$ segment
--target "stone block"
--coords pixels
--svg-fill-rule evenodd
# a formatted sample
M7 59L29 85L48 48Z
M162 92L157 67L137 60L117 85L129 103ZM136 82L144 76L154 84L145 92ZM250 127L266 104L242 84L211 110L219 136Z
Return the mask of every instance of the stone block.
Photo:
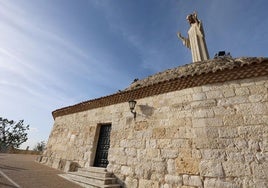
M158 158L160 155L160 149L148 148L146 150L146 158Z
M218 127L223 125L223 121L222 118L218 117L213 117L215 118L205 118L193 119L192 121L193 127Z
M238 83L239 83L241 87L245 87L254 86L255 84L255 78L254 80L250 79L245 79L241 80L238 80L237 84Z
M191 120L190 116L189 118L184 118L186 117L182 118L175 117L170 119L169 120L169 125L171 126L180 127L187 126L191 126L192 123Z
M243 116L239 114L240 115L234 114L236 115L227 115L223 117L223 125L225 126L229 126L227 127L233 126L237 127L238 126L243 125Z
M155 161L155 158L153 162L152 160L151 169L151 170L157 173L163 174L166 170L167 166L165 161Z
M224 174L222 164L220 162L208 161L201 161L199 167L201 176L208 177L224 177Z
M144 149L137 149L137 156L139 159L143 159L146 158L146 150Z
M135 122L134 129L135 131L139 131L146 130L147 129L149 125L147 121L138 121L140 122Z
M267 88L262 85L253 85L255 86L250 86L249 89L251 94L263 94L261 95L266 94L267 94L268 90L268 88Z
M176 169L177 173L180 174L199 174L199 165L200 161L199 159L191 158L183 158L179 157L175 159Z
M207 178L204 181L204 188L240 188L240 187L239 183L238 185L232 182L228 182L223 180L223 179Z
M189 103L175 103L177 104L172 104L171 108L174 109L181 111L184 110L189 110L191 107Z
M158 142L156 144L156 148L171 148L172 147L171 143L171 139L159 139L155 142Z
M236 151L226 151L226 159L229 161L239 162L241 163L245 162L244 154L240 152Z
M171 174L172 175L176 173L175 164L175 160L173 159L168 159L167 162L167 170L168 174Z
M178 149L174 148L175 149L161 149L161 153L160 158L173 159L178 157Z
M251 137L258 137L268 133L268 129L267 126L257 125L255 126L242 126L238 127L238 132L239 136L243 138L246 137L250 138Z
M140 179L139 182L139 187L141 187L148 188L146 187L150 188L148 187L153 188L159 188L159 182L157 181L148 180L144 179Z
M180 96L188 95L194 93L194 92L193 88L187 88L179 91Z
M132 167L126 166L122 166L121 169L121 174L124 175L129 176L133 176L134 172L134 169L130 168Z
M45 164L47 163L48 159L48 157L42 156L42 161L41 159L40 163Z
M248 94L250 93L248 88L246 87L242 87L238 88L235 88L235 94L238 96L250 95Z
M164 128L155 128L154 127L153 132L152 138L157 139L165 138L166 133L166 129Z
M222 92L224 97L226 98L235 96L235 93L233 88L225 88L227 89L223 89Z
M217 161L222 161L224 160L226 156L225 151L224 149L201 149L200 152L201 150L202 160L210 161L208 160Z
M146 148L157 148L157 139L148 139L150 140L146 140Z
M192 110L192 114L194 118L211 118L215 116L214 111L210 108L204 108L202 109L196 109Z
M187 174L183 175L183 185L194 186L201 188L203 187L203 184L201 179L200 176L196 176L186 175Z
M268 161L268 153L266 152L257 152L255 156L256 156L257 162L260 164L264 163Z
M58 169L60 170L64 170L66 165L66 160L65 159L61 159L59 163ZM83 165L79 164L79 166L85 165L84 164L84 162L82 161L81 160L82 164Z
M193 88L193 93L199 93L203 92L202 87L193 87L192 90Z
M133 166L134 164L134 166L140 163L140 160L136 157L128 157L127 160L128 158L127 162L127 166Z
M41 163L43 157L44 156L40 155L36 157L35 161L39 163Z
M264 102L265 103L247 103L236 105L237 113L245 115L267 115L268 111L268 105L267 105L268 103Z
M128 148L126 147L131 148L145 148L146 143L145 140L146 139L141 139L135 140L137 139L130 139L132 140L127 140L126 145L125 147Z
M237 96L233 97L227 98L218 99L218 103L217 101L218 106L231 106L237 104L241 104L249 102L248 97L246 96Z
M200 138L200 139L204 138L208 139L206 138L215 138L219 137L218 128L219 127L203 127L201 128L194 128L194 137L196 138Z
M215 91L210 91L206 92L207 99L212 99L223 98L223 94L221 90L213 90Z
M192 144L193 147L199 149L205 149L209 148L214 149L221 149L221 147L218 142L218 139L214 138L193 138L192 141L193 141Z
M128 160L126 155L115 155L112 161L114 161L118 164L122 165L126 165Z
M150 179L151 180L160 182L164 182L164 173L162 172L160 173L152 173Z
M262 163L254 162L253 161L252 166L253 174L252 174L255 179L264 179L265 181L265 178L268 182L268 160L263 160Z
M134 188L138 188L138 180L130 177L126 177L126 179L124 183L125 183L126 187Z
M55 158L53 159L52 168L58 169L60 161L60 159Z
M234 144L236 148L237 149L241 151L245 150L245 148L248 148L248 144L247 140L242 137L234 140Z
M202 101L207 99L206 96L206 94L204 93L193 93L192 97L193 99L193 101Z
M222 127L218 129L219 131L219 137L222 138L234 138L239 136L238 133L238 131L236 127L232 127L226 128L227 127Z
M190 148L183 148L179 149L179 151L178 156L182 158L192 158L192 149Z
M140 178L144 178L144 168L142 164L138 164L137 166L136 164L134 171L136 176Z
M172 185L166 184L164 184L164 185L159 188L172 188Z
M235 110L234 106L215 106L217 107L213 107L212 109L216 117L217 116L222 116L235 115L236 113L236 108Z
M192 116L192 111L190 110L180 110L182 111L177 111L177 113L174 117L178 119L189 118L193 117ZM171 111L167 112L168 113L170 114L169 115L167 118L170 119L171 118L171 114L169 113L170 112ZM169 125L169 122L168 123Z
M192 157L195 158L201 159L202 158L201 151L198 149L192 149Z
M260 94L253 94L255 95L250 95L249 97L249 101L253 103L260 102L264 99L265 96Z
M260 146L260 139L252 139L248 140L248 149L253 153L255 153L261 151Z
M253 125L266 124L268 121L268 115L245 115L244 118L244 124L247 125Z
M195 101L191 102L191 106L193 109L197 108L201 108L212 107L216 106L217 103L215 99L211 99L209 100L199 101Z
M208 84L210 85L205 85L201 86L203 92L212 91L210 90L214 90L216 89L211 86L213 85Z
M251 153L246 153L245 155L244 153L244 158L246 163L250 163L255 160L255 155Z
M179 130L179 127L173 126L171 127L167 127L165 130L165 136L167 139L171 139L175 137L175 133L176 135L178 131L179 132L180 128Z
M268 187L268 183L267 178L265 179L255 179L253 184L252 185L251 184L249 188L253 188L251 187L257 188L267 188Z
M192 97L188 92L188 94L180 96L177 96L176 101L178 103L186 103L190 101L192 101Z
M181 176L169 175L165 175L165 182L169 184L175 184L177 186L181 186L183 181Z
M172 139L177 138L191 138L193 137L192 128L190 127L179 127L174 130L173 131L173 137L169 137Z
M262 142L260 142L260 147L262 152L268 152L268 134L264 134Z
M226 177L240 177L247 176L251 175L250 170L250 169L249 165L244 163L245 162L233 161L228 161L230 160L222 162L223 169Z
M173 139L171 142L173 146L173 147L180 148L187 148L191 147L192 143L191 140L187 139Z
M136 157L137 155L137 149L135 148L126 148L125 151L126 155L127 155L131 157ZM122 151L121 153L123 153Z

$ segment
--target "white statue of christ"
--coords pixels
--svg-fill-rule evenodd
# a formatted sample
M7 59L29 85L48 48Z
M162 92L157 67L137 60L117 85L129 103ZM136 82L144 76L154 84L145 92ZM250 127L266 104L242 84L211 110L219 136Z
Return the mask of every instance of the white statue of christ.
M190 28L188 32L188 38L183 37L179 31L177 35L179 39L181 39L184 45L191 50L193 62L201 61L210 59L209 58L209 56L205 40L205 37L201 21L197 19L197 13L195 12L192 14L188 15L186 19L187 19L190 25Z

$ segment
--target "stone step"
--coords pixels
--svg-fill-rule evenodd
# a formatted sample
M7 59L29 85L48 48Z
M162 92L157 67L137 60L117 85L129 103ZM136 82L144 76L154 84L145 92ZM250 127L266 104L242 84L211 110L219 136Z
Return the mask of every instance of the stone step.
M102 171L100 168L100 170L83 168L79 168L77 172L82 174L86 174L91 176L100 177L113 177L113 173L105 171Z
M105 185L112 184L116 183L116 178L109 178L103 177L105 178L92 176L87 175L87 176L82 175L82 177L80 174L74 173L68 173L68 176L69 174L71 178L73 178L78 179L82 181L89 182L89 181L100 185Z
M101 178L99 179L104 178L114 178L114 177L113 173L104 173L88 172L82 171L79 171L75 172L67 172L70 174L80 174L78 175L86 177L90 177Z
M90 188L119 188L121 187L120 184L115 184L116 180L117 179L113 178L115 180L109 183L111 184L99 184L99 182L94 181L94 179L85 178L85 177L78 176L71 174L62 174L58 175L68 180L78 184L83 187Z
M78 171L84 171L91 172L102 173L106 173L107 171L107 169L106 168L96 167L88 167L86 168L78 168Z

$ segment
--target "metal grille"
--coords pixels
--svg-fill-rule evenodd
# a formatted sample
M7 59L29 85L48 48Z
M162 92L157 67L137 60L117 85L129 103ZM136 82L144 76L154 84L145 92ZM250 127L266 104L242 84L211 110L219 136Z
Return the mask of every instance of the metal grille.
M107 158L108 158L108 152L110 145L110 137L111 125L102 125L100 129L99 139L98 142L96 154L94 164L95 167L102 167L106 168L109 162Z

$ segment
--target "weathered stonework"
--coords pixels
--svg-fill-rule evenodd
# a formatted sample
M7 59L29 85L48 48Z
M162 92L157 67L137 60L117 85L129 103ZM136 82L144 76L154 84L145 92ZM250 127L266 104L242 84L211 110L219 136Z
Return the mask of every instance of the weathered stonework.
M71 161L81 167L93 166L97 144L99 127L102 124L111 123L112 126L107 170L114 173L120 181L126 187L184 188L189 187L212 188L219 187L268 187L268 79L268 75L260 76L229 81L202 85L136 99L137 103L136 107L137 117L134 119L127 102L114 104L63 115L55 116L55 121L42 162L56 168L68 171Z

